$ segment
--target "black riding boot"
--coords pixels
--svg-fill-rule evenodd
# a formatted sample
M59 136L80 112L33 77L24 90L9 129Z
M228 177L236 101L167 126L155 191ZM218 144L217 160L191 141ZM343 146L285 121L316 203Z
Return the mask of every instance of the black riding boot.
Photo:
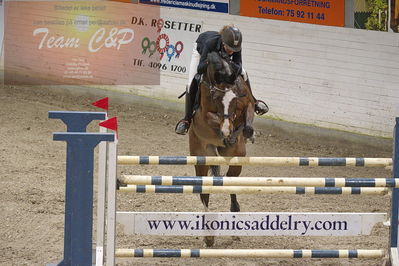
M185 117L181 120L178 123L175 128L175 132L178 134L184 135L187 133L191 123L191 121L193 114L194 104L198 89L198 78L196 74L196 76L191 82L189 90L188 91L186 87L185 111Z
M269 108L265 102L261 100L257 100L254 96L252 92L251 86L249 80L249 78L248 77L246 81L245 81L254 100L255 102L255 113L260 116L268 112L269 110Z

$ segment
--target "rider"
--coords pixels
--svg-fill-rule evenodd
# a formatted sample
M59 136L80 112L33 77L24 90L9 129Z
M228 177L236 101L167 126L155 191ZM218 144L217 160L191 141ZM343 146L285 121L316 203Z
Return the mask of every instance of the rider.
M199 85L201 74L205 73L207 66L207 54L214 51L219 53L224 58L229 60L237 75L241 73L252 94L250 85L247 74L242 67L241 47L242 39L242 35L239 29L233 26L224 26L220 32L213 31L209 31L201 33L194 44L189 73L189 84L186 86L190 88L186 91L185 117L177 123L175 130L177 134L185 135L190 127L191 121L193 114L193 108ZM262 115L267 113L269 109L265 102L258 100L252 95L255 101L255 114Z

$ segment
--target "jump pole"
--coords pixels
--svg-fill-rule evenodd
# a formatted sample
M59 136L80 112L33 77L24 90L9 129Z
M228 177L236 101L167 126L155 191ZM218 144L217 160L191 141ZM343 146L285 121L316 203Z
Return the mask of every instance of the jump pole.
M133 175L121 175L117 180L123 185L161 185L174 186L179 185L202 186L300 186L323 187L392 187L399 188L399 179L391 178L340 178L318 177L307 178L299 177L243 177L211 176L155 176Z
M385 254L383 250L301 250L279 249L119 249L115 251L117 257L151 257L170 258L174 257L183 258L218 258L222 257L227 258L286 258L284 259L293 258L366 258L370 259L375 258L382 258Z
M264 166L308 166L312 167L321 166L342 166L365 167L388 167L392 165L392 158L347 158L339 157L335 158L327 157L233 157L211 156L117 156L118 164L123 165L241 165Z
M299 194L306 195L310 194L317 195L361 195L359 194L368 195L386 195L390 189L385 187L379 188L349 187L287 187L289 186L281 187L277 187L271 186L267 187L245 186L176 186L148 185L127 185L126 187L122 186L118 190L122 192L143 193L155 193L188 194Z

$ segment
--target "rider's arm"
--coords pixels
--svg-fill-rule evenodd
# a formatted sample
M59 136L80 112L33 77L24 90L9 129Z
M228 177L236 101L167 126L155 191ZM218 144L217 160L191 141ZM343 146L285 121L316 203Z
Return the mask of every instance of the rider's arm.
M240 75L242 71L242 58L241 51L233 53L232 58L232 63L234 70L238 76L239 75Z
M207 38L201 42L201 56L199 64L197 70L198 73L201 74L205 73L208 65L207 58L209 53L213 51L217 51L220 40L220 34L219 36L217 32L210 32L206 35L203 36Z

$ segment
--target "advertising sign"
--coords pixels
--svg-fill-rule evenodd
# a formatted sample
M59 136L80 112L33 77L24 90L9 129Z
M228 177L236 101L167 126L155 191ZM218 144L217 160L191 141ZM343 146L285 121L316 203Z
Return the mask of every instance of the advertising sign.
M157 67L163 72L171 72L177 74L182 74L186 75L188 74L193 46L194 41L196 40L202 29L202 22L198 21L183 19L176 19L165 17L163 17L156 22L156 24L159 34L156 38L149 38L145 37L141 41L142 54L145 58L147 63L152 67ZM157 61L152 61L155 57ZM138 60L133 62L139 62Z
M240 1L240 15L244 16L264 18L298 22L334 26L344 26L345 20L344 10L345 2L344 0L247 0L243 1Z
M212 0L205 1L193 0L140 0L139 2L143 4L160 5L160 6L180 8L191 9L205 11L217 12L224 13L228 13L229 9L228 5L229 1L227 0L220 0L216 1Z
M143 48L146 39L150 43L158 38L159 34L157 23L160 19L159 14L159 7L140 5L136 5L107 1L64 1L38 2L6 1L6 31L4 48L5 68L5 83L10 84L16 83L33 84L63 84L144 85L159 84L160 78L159 57L154 55L150 64ZM180 50L179 46L175 50Z
M382 213L274 213L270 212L264 213L259 212L255 213L217 213L209 212L205 213L185 212L117 212L117 221L124 225L124 231L128 234L161 235L210 236L309 236L344 236L369 235L375 224L383 222L386 218L386 214Z

